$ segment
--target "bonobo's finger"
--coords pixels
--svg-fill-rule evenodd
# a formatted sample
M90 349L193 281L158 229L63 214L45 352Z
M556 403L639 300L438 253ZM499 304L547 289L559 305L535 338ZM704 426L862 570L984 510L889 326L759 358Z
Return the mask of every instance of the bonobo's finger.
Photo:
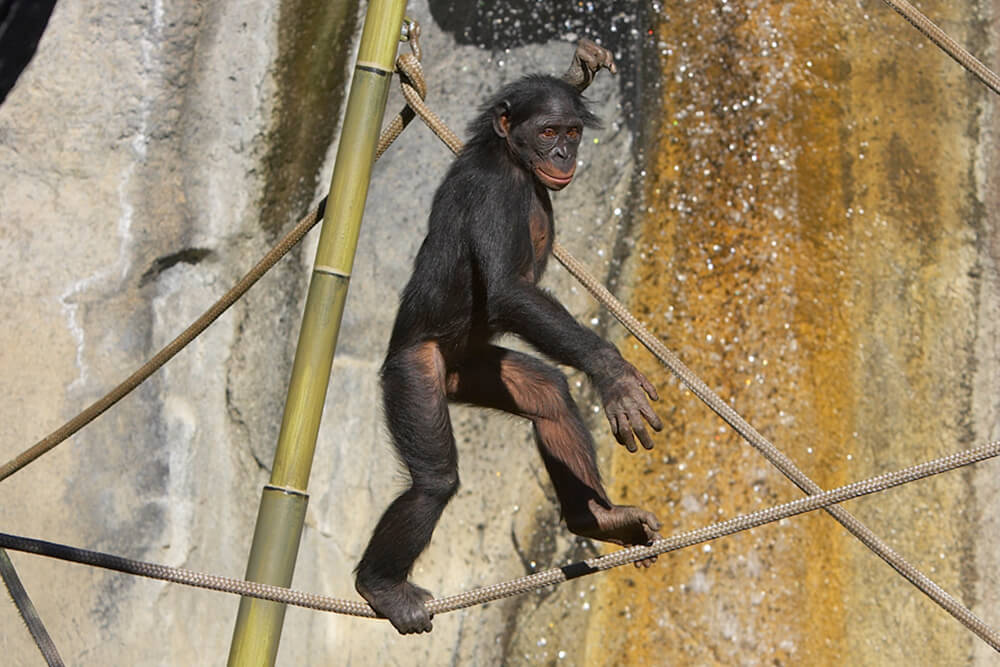
M578 41L578 55L594 73L603 67L607 68L612 74L617 72L614 62L612 53L608 50L598 45L592 41L585 38Z
M645 428L642 427L636 431L636 432L643 446L647 450L652 450L654 447L654 441L651 436Z
M602 64L613 74L617 73L617 69L613 57L612 53L608 49L603 51L604 61Z
M657 561L658 555L653 555L638 561L633 562L636 568L643 568L643 569L651 567Z
M659 400L658 392L653 384L640 372L635 371L641 386L650 399L655 401Z
M597 47L600 48L598 52L601 58L598 66L603 66L614 72L615 65L611 51L602 47Z
M640 410L643 416L653 429L658 432L662 430L663 424L659 417L652 408L652 407L647 404L640 404Z
M617 422L619 425L619 429L615 434L617 440L620 444L624 445L629 452L633 453L637 451L637 447L635 443L632 430L627 424L623 423L627 418L624 414L617 418Z
M637 410L629 414L630 424L632 429L642 444L645 449L650 450L654 448L654 443L643 422L641 415Z
M661 528L661 524L657 517L652 513L648 511L642 510L643 514L642 521L653 532L647 531L647 535L649 538L649 544L661 537L656 532Z
M662 537L656 532L660 529L661 525L658 519L650 512L643 510L638 510L643 515L639 518L642 521L647 540L645 546L650 546ZM657 559L657 554L633 563L638 568L647 568L653 565Z

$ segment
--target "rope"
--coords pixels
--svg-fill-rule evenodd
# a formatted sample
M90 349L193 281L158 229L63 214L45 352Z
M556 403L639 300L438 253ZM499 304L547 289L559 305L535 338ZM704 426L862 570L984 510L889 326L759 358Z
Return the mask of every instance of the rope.
M49 667L62 667L64 663L41 618L22 584L14 566L5 550L0 547L0 574L15 605L46 662Z
M426 605L429 612L436 614L458 610L516 595L713 540L865 495L878 492L1000 455L1000 441L823 492L656 541L652 545L630 547L558 568L554 568L519 578L428 601ZM368 604L360 601L346 600L255 582L197 572L10 534L0 533L0 547L88 565L154 579L323 611L368 618L378 617Z
M585 267L562 247L553 247L553 254L622 324L699 398L781 472L807 494L819 494L823 490L806 475L784 454L748 423L728 404L715 393L657 338L652 334L601 284L586 271ZM1000 635L891 548L866 526L843 508L831 507L826 510L851 533L915 586L997 651L1000 651Z
M236 285L182 333L118 386L61 427L0 468L0 480L5 479L65 440L124 397L188 344L235 302L322 217L325 201L308 214ZM696 376L637 320L558 243L553 244L553 254L576 277L649 349L702 400L783 473L810 496L802 502L825 497L821 489ZM827 510L853 534L917 587L996 650L1000 651L1000 636L884 543L869 529L842 508L831 506ZM461 141L423 103L426 92L419 61L419 27L414 24L411 39L412 57L399 57L397 65L406 78L401 77L402 92L408 104L384 130L375 155L380 156L411 120L416 111L455 153L461 149ZM1000 93L1000 79L923 15L904 0L884 0L916 27L995 92ZM617 553L629 552L627 563L671 550L648 552L667 540L659 540L651 547L633 547ZM601 558L583 562L586 568L600 569ZM429 602L427 607L435 613L446 598ZM270 589L276 588L252 582L242 582L252 588ZM240 594L273 599L247 590ZM191 572L195 578L222 579ZM123 563L139 563L107 556ZM533 580L546 572L524 578ZM351 608L365 605L348 602ZM150 568L163 568L150 564L140 564ZM210 584L202 587L224 590ZM564 573L566 568L548 571ZM293 600L275 600L295 604Z
M325 197L317 207L305 215L245 276L181 333L118 385L57 429L0 467L0 481L14 474L63 442L102 414L136 388L189 344L237 301L269 270L302 239L323 216L326 202ZM406 63L407 70L414 73L414 84L400 83L417 95L427 95L420 67L419 27L415 23L410 32L409 42L414 54L401 54L397 59L397 64ZM377 160L414 117L413 111L406 105L382 131L376 150Z
M995 93L1000 94L1000 77L953 39L939 27L906 0L882 0L952 58L975 76Z

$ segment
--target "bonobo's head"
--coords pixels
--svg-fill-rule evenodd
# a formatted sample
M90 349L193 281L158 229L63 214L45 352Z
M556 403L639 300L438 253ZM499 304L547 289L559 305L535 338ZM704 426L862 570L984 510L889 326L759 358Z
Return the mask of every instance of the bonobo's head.
M491 101L477 124L480 131L487 131L486 122L488 117L491 131L505 142L515 162L534 176L542 185L551 190L560 190L572 181L577 163L576 156L584 127L600 127L599 119L589 111L585 100L573 86L555 77L533 74L507 86Z

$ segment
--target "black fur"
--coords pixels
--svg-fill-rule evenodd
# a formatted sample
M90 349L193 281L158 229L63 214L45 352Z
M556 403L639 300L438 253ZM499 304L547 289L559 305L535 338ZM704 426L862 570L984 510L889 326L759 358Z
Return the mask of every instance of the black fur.
M597 474L592 440L558 370L538 360L491 345L491 339L502 333L515 333L549 357L585 371L600 387L611 387L628 366L613 346L577 323L563 306L536 286L546 264L554 234L552 208L547 187L562 188L572 177L582 128L600 124L578 91L562 80L544 76L529 76L508 86L487 102L469 128L471 136L434 196L427 235L416 257L413 274L404 289L381 374L386 418L395 448L411 475L411 486L392 503L377 525L357 571L357 589L402 632L429 631L430 620L421 603L430 594L405 582L415 560L426 546L443 509L458 487L457 452L448 414L448 400L468 401L535 419L544 414L550 431L559 436L557 445L538 440L563 507L593 499L610 506ZM500 378L505 363L508 376Z

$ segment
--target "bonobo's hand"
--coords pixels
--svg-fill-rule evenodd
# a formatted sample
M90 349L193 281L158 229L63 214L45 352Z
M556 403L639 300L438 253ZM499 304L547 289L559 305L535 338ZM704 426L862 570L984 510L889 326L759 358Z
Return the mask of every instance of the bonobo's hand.
M587 88L593 80L596 74L602 67L607 68L613 75L617 70L611 52L599 46L591 40L584 38L579 40L572 62L563 79L581 91Z
M638 451L633 434L638 437L644 448L653 449L653 441L644 424L643 419L656 431L660 431L663 426L660 419L653 410L647 398L658 401L658 395L655 388L637 369L614 352L617 359L614 370L604 374L595 384L600 396L613 433L619 443L623 445L631 452Z

